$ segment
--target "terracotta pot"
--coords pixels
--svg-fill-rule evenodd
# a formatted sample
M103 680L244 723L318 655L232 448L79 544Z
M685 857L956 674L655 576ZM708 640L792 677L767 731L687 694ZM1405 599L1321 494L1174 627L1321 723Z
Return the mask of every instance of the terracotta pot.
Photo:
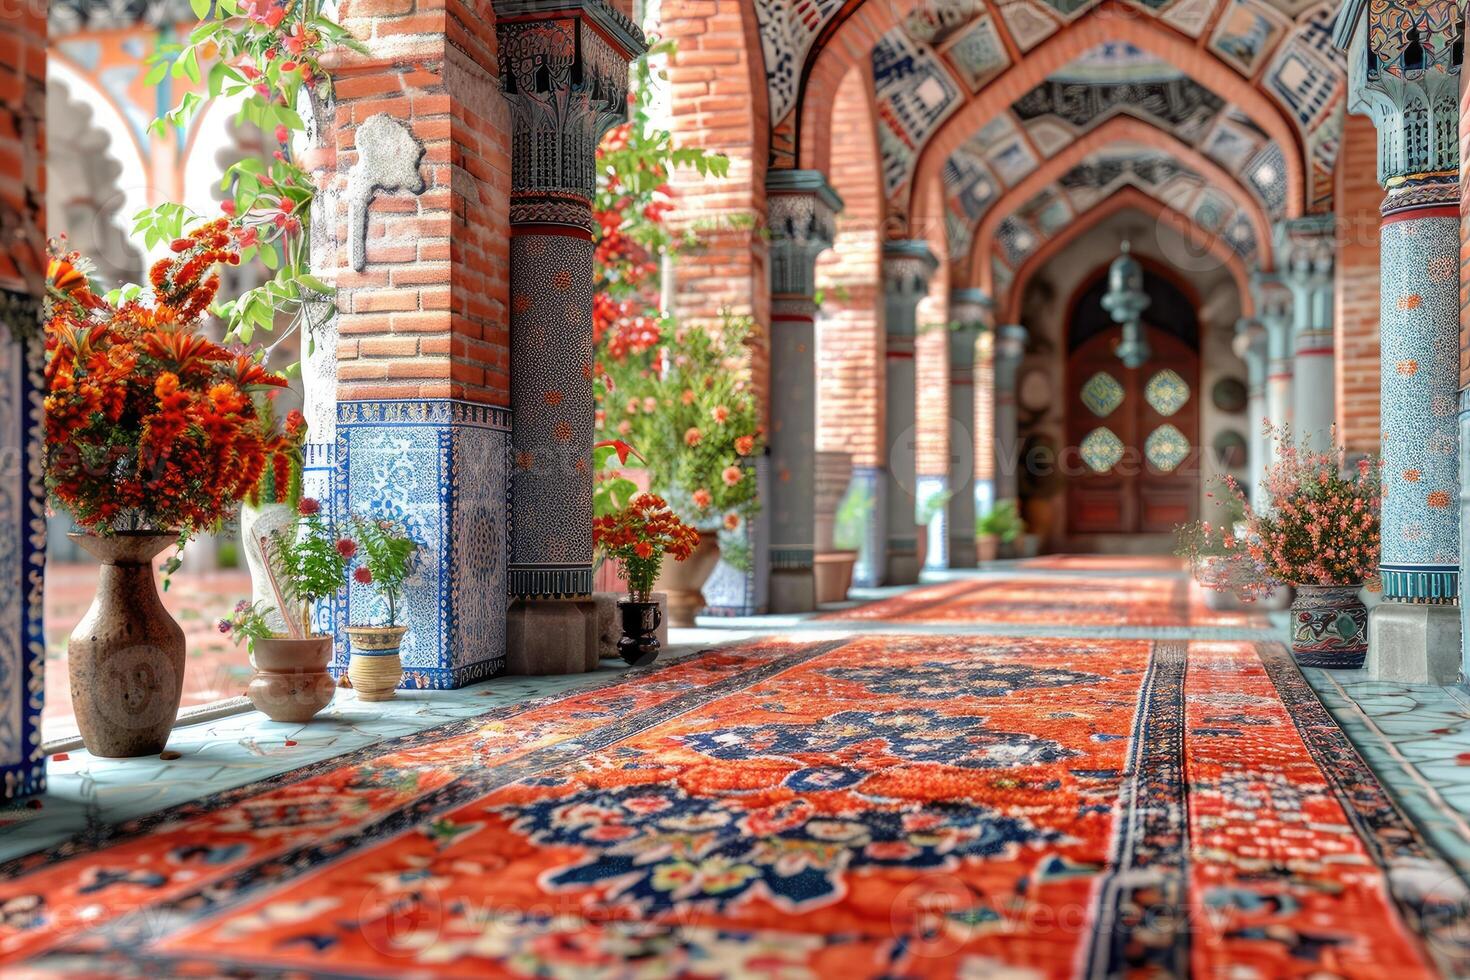
M977 563L984 563L996 561L999 555L999 536L992 534L977 534L975 541Z
M405 626L387 627L347 627L351 648L348 676L360 700L372 702L391 700L402 681L403 674L400 653L402 639L407 630Z
M853 571L858 555L856 551L823 552L815 555L814 575L815 579L815 601L819 604L845 601L852 583Z
M332 636L324 635L298 639L283 637L254 640L251 660L255 672L247 688L247 695L255 707L275 722L307 722L331 702L335 692L335 684L327 669L332 657Z
M623 633L617 643L618 654L628 665L636 667L647 666L655 661L660 651L660 645L656 633L662 619L658 604L653 601L638 601L630 598L618 601L618 611Z
M160 601L152 561L179 539L176 533L120 532L105 536L73 533L68 537L101 562L96 598L68 640L68 663L73 709L84 744L94 756L113 758L156 755L164 749L177 716L182 695L185 660L185 635Z
M668 593L669 624L675 627L695 627L695 617L706 605L701 589L718 563L720 553L717 533L713 531L700 531L700 542L688 559L682 562L665 559L653 591Z
M1335 586L1298 585L1291 607L1292 651L1298 665L1339 669L1356 669L1362 667L1367 651L1367 609L1360 597L1361 584Z

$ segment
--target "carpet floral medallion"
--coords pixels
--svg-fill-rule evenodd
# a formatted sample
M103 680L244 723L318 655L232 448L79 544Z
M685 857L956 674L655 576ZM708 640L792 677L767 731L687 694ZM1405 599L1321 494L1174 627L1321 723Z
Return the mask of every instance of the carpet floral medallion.
M1076 575L1067 578L1018 575L1001 579L968 579L914 588L902 594L819 617L834 620L927 624L1064 624L1070 626L1223 626L1250 627L1267 625L1266 616L1253 612L1221 612L1208 609L1183 574L1129 577Z
M606 686L458 722L70 841L0 867L0 973L11 976L1063 977L1426 977L1470 974L1463 892L1458 880L1395 807L1279 646L1267 643L902 636L751 644L629 674Z

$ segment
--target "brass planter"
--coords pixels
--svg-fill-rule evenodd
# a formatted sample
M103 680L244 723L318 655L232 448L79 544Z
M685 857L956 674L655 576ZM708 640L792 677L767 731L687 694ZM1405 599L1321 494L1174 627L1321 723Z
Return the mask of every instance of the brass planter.
M401 683L403 675L400 651L402 639L407 631L405 626L386 627L347 627L351 647L348 676L360 700L373 702L391 700Z

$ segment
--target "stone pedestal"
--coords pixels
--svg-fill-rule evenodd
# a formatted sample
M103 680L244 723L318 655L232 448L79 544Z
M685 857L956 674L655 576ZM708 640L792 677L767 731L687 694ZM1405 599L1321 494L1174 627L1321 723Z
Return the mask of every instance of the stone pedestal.
M1380 603L1369 612L1369 649L1364 668L1374 680L1397 683L1447 685L1459 682L1461 667L1461 627L1459 609L1453 606L1388 601Z
M511 675L552 675L580 673L596 669L600 658L598 641L599 631L597 605L590 596L585 599L550 600L543 599L513 600L508 621L506 653L504 673Z
M885 417L887 471L886 498L887 534L883 581L887 586L917 583L920 566L917 515L918 475L915 468L917 455L915 342L918 304L928 292L929 280L939 263L923 240L888 241L883 247L883 274L887 339L885 355L886 374Z

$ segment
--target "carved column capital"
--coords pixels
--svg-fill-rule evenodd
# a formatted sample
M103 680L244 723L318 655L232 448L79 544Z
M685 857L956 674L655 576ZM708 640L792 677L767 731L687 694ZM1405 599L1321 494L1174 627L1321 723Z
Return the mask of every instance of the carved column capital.
M627 118L628 64L647 48L641 30L603 0L495 0L501 83L513 116L511 224L560 225L594 231L590 206L596 189L595 152L602 135Z
M998 393L1014 394L1018 369L1024 355L1029 334L1024 326L1015 324L998 327L994 347L994 368L995 386Z
M885 298L886 318L886 332L891 336L913 336L916 332L918 303L927 295L931 277L940 264L925 240L896 240L884 243L882 250L882 278Z
M820 172L811 170L777 170L769 173L767 179L767 213L770 238L771 286L774 297L804 299L808 304L815 293L815 266L817 257L834 243L836 231L836 218L844 203Z
M1259 319L1252 317L1241 317L1236 323L1232 346L1235 353L1247 366L1249 388L1257 391L1265 384L1268 367L1268 337L1266 328Z
M952 324L974 331L987 331L993 328L995 305L992 299L982 288L958 288L951 291L949 302L949 319Z

